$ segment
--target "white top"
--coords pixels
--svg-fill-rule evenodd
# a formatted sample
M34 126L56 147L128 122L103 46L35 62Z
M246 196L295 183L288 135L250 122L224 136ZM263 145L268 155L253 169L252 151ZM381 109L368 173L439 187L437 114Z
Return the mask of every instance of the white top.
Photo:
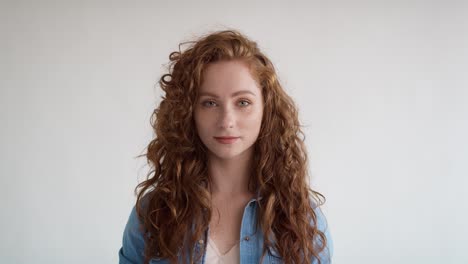
M206 254L205 259L205 263L208 264L239 264L240 262L240 251L239 242L234 245L229 251L224 254L221 254L218 249L214 242L208 237L208 241Z

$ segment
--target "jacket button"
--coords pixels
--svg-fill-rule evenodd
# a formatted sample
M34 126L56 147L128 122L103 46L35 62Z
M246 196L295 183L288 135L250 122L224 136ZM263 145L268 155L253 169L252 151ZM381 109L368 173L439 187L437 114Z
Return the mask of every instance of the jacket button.
M247 241L249 241L250 237L249 239L249 236L246 236L245 239Z

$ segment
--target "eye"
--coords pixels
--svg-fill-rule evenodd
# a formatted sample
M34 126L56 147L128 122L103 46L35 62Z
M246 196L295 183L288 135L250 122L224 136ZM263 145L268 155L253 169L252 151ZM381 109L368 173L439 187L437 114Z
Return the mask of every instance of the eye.
M210 107L213 105L207 105L207 103L213 103L213 104L216 102L209 100L205 101L201 104L206 107Z
M247 103L242 105L241 106L245 107L250 105L251 103L249 101L245 100L240 100L239 103Z
M211 100L206 100L208 101L203 101L202 104L204 107L211 107L216 105L216 103L215 102ZM246 100L241 100L237 103L239 103L241 107L246 107L250 105L251 104L250 101Z

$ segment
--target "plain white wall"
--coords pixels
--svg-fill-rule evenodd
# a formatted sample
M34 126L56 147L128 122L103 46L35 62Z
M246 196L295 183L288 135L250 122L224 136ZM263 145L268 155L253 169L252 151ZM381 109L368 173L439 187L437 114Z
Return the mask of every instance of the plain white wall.
M466 190L468 186L468 79L466 74L468 65L468 9L465 1L342 1L185 1L2 1L0 8L0 129L1 216L0 263L116 263L124 226L134 202L133 187L146 176L147 168L143 159L137 159L153 136L148 119L161 94L156 84L170 53L178 48L178 43L208 31L232 27L240 30L258 42L275 64L284 87L297 102L305 129L311 167L312 185L327 197L325 209L335 244L334 264L433 263L468 263L468 207Z

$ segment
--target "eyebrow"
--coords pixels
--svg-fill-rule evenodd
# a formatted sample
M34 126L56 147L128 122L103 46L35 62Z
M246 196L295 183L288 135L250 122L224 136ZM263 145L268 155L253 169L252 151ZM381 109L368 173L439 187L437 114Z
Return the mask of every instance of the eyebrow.
M238 96L236 95L248 93L253 95L256 96L256 94L250 91L246 90L242 90L235 92L232 94L231 93L231 97ZM218 98L220 97L212 93L208 92L202 92L198 95L201 96L211 96L217 98Z

